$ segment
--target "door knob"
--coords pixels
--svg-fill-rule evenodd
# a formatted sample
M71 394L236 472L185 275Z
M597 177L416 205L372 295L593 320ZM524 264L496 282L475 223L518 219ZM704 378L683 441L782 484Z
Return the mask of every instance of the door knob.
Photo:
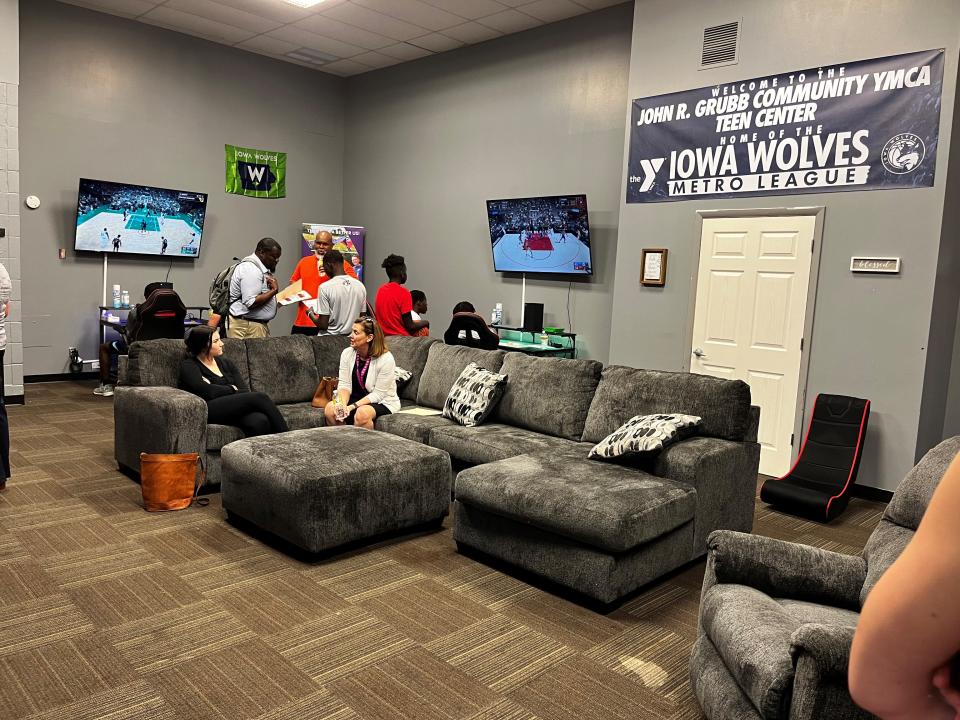
M696 348L693 350L693 354L699 358L705 358L706 356L704 352L701 348Z

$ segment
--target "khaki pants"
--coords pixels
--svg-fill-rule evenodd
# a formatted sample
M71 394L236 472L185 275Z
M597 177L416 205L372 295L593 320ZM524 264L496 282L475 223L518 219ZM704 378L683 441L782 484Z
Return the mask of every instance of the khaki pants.
M268 325L265 323L256 322L236 317L230 316L227 320L227 337L236 339L259 338L267 337L270 335Z

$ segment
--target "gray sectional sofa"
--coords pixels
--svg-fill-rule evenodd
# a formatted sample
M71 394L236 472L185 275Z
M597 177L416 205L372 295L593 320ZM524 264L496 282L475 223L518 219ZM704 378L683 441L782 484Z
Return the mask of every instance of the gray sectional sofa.
M606 603L705 553L707 536L715 529L751 530L759 456L756 434L759 415L746 384L699 375L640 370L588 360L569 360L445 345L430 338L389 338L397 365L411 371L414 377L398 390L403 404L440 409L456 378L470 361L509 376L504 394L488 421L477 427L463 427L443 417L400 413L378 418L376 429L446 451L459 471L455 485L455 538L460 545L530 571ZM199 452L206 458L207 484L215 488L221 480L220 448L242 437L236 428L207 424L205 402L175 387L183 346L179 341L157 340L133 344L115 400L116 458L121 468L137 473L140 452ZM323 426L323 413L309 405L320 376L335 375L346 338L285 336L225 343L225 355L235 363L253 388L272 397L293 430ZM653 458L640 462L604 463L587 459L589 448L634 415L677 411L703 417L698 435L678 443Z

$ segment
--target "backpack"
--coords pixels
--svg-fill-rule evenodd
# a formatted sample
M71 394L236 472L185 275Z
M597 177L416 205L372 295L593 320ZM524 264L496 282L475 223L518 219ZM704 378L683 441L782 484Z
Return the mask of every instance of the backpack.
M245 260L235 257L232 263L217 274L210 286L209 295L209 303L211 311L222 316L226 315L231 304L230 289L232 278L236 269Z

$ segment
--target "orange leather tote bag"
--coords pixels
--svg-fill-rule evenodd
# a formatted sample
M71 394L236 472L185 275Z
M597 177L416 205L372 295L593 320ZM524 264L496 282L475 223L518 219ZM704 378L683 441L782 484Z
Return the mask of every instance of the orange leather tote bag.
M326 376L322 377L310 405L316 408L323 408L334 399L334 395L339 381L338 377Z
M141 472L141 486L145 510L152 512L160 512L184 509L193 504L205 476L198 453L168 454L156 454L140 453Z

